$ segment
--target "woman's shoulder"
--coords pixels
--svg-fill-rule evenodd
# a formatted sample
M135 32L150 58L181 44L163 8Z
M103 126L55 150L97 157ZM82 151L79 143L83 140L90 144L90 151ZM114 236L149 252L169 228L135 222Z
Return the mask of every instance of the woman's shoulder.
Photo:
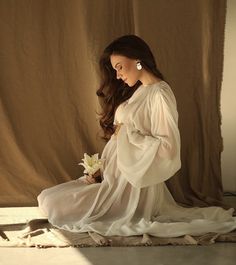
M149 87L149 96L151 101L156 101L157 99L161 100L170 101L170 100L175 102L175 97L173 92L170 86L166 81L162 80L154 84Z
M155 94L160 95L170 92L172 92L172 91L169 85L166 81L162 80L149 86L149 92L150 96L154 96Z

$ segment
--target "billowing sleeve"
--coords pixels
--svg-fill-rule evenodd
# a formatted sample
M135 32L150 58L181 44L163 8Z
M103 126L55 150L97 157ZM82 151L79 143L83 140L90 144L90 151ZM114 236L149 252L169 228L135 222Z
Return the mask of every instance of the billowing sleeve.
M117 136L117 165L122 174L134 187L141 188L160 183L165 181L174 175L181 168L180 155L180 139L178 127L178 114L177 112L175 98L170 88L157 88L150 97L149 107L148 112L149 112L150 124L149 133L143 133L140 122L130 122L122 126Z

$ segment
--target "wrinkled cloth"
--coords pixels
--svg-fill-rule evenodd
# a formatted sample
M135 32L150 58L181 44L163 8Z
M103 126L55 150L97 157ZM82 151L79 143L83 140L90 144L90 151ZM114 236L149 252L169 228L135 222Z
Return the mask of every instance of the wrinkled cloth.
M142 85L136 90L131 98L123 103L116 109L114 125L122 124L118 133L113 135L103 150L102 156L105 160L102 182L88 185L83 182L83 177L43 190L38 197L39 208L47 215L50 223L59 228L76 232L84 232L93 231L106 236L118 235L123 236L140 235L145 233L159 237L173 237L185 235L201 235L209 232L222 233L230 232L236 228L236 218L232 216L233 209L225 210L219 207L191 208L185 208L178 205L174 200L164 182L176 173L181 168L180 155L180 139L178 127L178 116L175 98L171 88L165 81L146 86Z

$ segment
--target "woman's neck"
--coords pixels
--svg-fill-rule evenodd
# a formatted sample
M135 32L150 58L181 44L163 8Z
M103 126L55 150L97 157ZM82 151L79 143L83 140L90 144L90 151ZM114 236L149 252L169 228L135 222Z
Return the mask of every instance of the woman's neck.
M153 74L145 70L144 69L142 75L139 80L141 81L144 86L150 85L158 82L162 80L163 79L161 79L157 77Z

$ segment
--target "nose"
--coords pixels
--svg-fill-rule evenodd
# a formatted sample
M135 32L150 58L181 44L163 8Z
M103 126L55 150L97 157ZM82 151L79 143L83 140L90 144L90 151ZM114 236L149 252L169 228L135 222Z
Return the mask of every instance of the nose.
M118 71L117 70L116 77L117 79L121 79L122 76L120 72Z

